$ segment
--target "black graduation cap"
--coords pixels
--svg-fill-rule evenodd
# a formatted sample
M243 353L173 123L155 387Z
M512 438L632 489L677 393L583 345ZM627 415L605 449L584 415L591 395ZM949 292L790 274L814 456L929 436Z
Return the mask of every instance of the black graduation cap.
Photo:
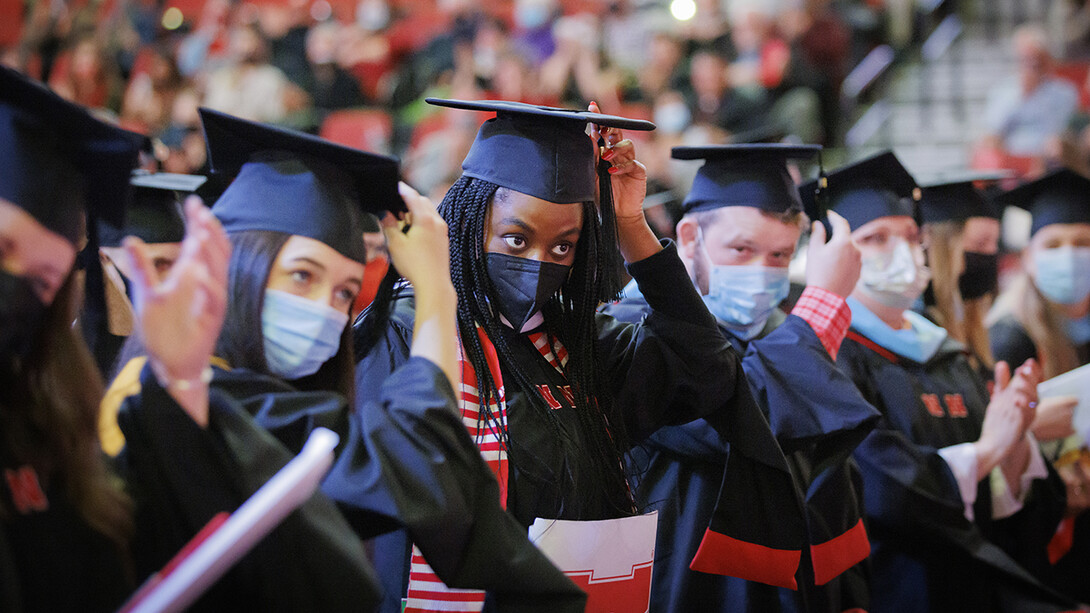
M757 144L717 145L695 147L673 147L672 158L683 160L707 160L695 176L692 186L683 203L683 213L732 206L748 206L772 213L782 213L792 209L802 211L802 205L796 185L787 168L787 160L810 160L822 150L819 145Z
M562 109L505 101L470 101L427 98L428 104L466 110L496 112L496 117L485 121L462 165L464 175L483 180L554 203L569 203L594 201L597 177L595 164L595 145L586 134L587 123L632 130L650 131L656 127L652 122L584 111Z
M185 196L193 192L208 180L205 176L167 173L151 173L135 171L130 182L133 187L132 198L128 210L124 227L117 227L107 222L99 222L98 245L105 247L119 247L125 236L136 236L148 243L170 243L181 242L185 234L185 220L181 204Z
M1038 179L1015 188L1002 194L995 199L997 205L1013 205L1028 210L1032 215L1031 235L1047 225L1062 223L1090 223L1090 179L1067 168L1063 168L1052 172Z
M397 159L350 148L307 134L242 119L202 107L200 111L211 167L216 174L235 175L234 180L215 203L213 210L228 233L249 230L277 231L317 239L358 262L365 262L363 212L382 215L384 211L398 212L406 209L397 191L399 176Z
M920 212L923 223L937 223L951 221L961 221L974 217L1000 218L1000 211L990 199L976 187L976 183L995 182L1009 177L1011 173L994 171L986 172L977 171L936 177L921 186Z
M147 140L144 136L121 129L99 120L82 107L64 100L40 84L9 68L0 66L0 197L25 210L44 226L76 245L80 243L84 209L93 217L122 225L128 198L130 173L138 161L139 152Z
M835 170L827 175L827 186L824 192L828 207L845 218L853 230L873 220L888 216L916 216L916 203L920 195L916 182L892 151L887 151ZM814 194L821 178L804 183L799 189L806 212L813 219L821 219L824 215Z

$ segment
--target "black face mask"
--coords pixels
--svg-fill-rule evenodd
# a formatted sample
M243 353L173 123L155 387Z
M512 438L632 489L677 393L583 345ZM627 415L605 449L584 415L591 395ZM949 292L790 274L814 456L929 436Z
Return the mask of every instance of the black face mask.
M996 290L998 286L998 254L988 254L966 251L964 255L965 261L965 269L959 278L959 288L962 298L968 300L980 298Z
M497 294L499 311L517 331L521 331L526 322L560 289L568 275L570 266L540 261L498 253L485 253L486 268Z
M23 358L30 352L34 339L43 320L46 307L37 296L28 280L0 270L0 360L7 361L15 357Z

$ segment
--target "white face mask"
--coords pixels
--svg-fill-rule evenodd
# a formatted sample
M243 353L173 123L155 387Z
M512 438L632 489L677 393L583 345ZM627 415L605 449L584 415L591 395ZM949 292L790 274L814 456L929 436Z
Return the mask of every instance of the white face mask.
M1065 246L1038 251L1034 255L1034 283L1044 296L1057 304L1072 305L1082 302L1090 293L1090 248Z
M289 381L313 374L339 350L341 336L348 322L348 314L321 303L278 290L266 289L262 312L262 327L266 362L270 372Z
M879 303L893 308L910 309L926 288L931 278L930 270L924 265L924 252L921 246L910 246L906 240L898 238L893 250L863 258L859 283L864 291Z

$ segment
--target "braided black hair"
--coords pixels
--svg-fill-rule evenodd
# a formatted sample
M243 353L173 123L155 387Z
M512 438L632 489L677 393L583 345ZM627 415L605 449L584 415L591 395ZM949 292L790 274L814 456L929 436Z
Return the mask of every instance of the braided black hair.
M615 245L604 243L602 225L594 202L583 204L583 225L570 275L559 292L543 309L547 331L562 342L568 351L566 375L572 391L582 430L589 436L594 448L585 450L590 456L593 474L579 476L580 483L587 480L611 501L627 501L626 507L615 509L619 514L631 514L633 509L622 460L627 441L623 420L601 382L595 359L596 331L595 316L605 277L600 269L603 249L616 249ZM515 358L497 311L490 306L496 294L486 269L484 243L489 207L493 200L504 198L508 190L484 180L463 176L450 189L437 210L449 226L451 277L458 296L457 320L465 354L477 375L482 424L499 431L502 444L509 450L509 435L489 409L498 399L498 390L487 365L484 350L476 331L478 324L493 343L498 356L514 376L513 383L531 399L535 410L543 411L558 438L565 436L558 419ZM531 343L527 337L520 336L517 342Z

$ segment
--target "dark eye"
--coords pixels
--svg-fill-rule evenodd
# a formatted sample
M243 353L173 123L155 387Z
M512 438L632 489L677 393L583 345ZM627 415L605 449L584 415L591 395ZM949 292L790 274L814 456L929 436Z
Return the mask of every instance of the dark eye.
M356 293L349 289L345 288L338 291L337 294L337 299L344 302L349 304L354 302L357 295Z
M508 235L504 236L502 240L510 247L514 249L520 249L525 248L526 242L523 236L517 235Z
M313 277L312 273L306 270L296 270L291 272L291 279L296 283L301 284L305 284L310 282Z
M553 247L553 252L555 256L563 257L570 253L572 246L570 243L561 243Z

